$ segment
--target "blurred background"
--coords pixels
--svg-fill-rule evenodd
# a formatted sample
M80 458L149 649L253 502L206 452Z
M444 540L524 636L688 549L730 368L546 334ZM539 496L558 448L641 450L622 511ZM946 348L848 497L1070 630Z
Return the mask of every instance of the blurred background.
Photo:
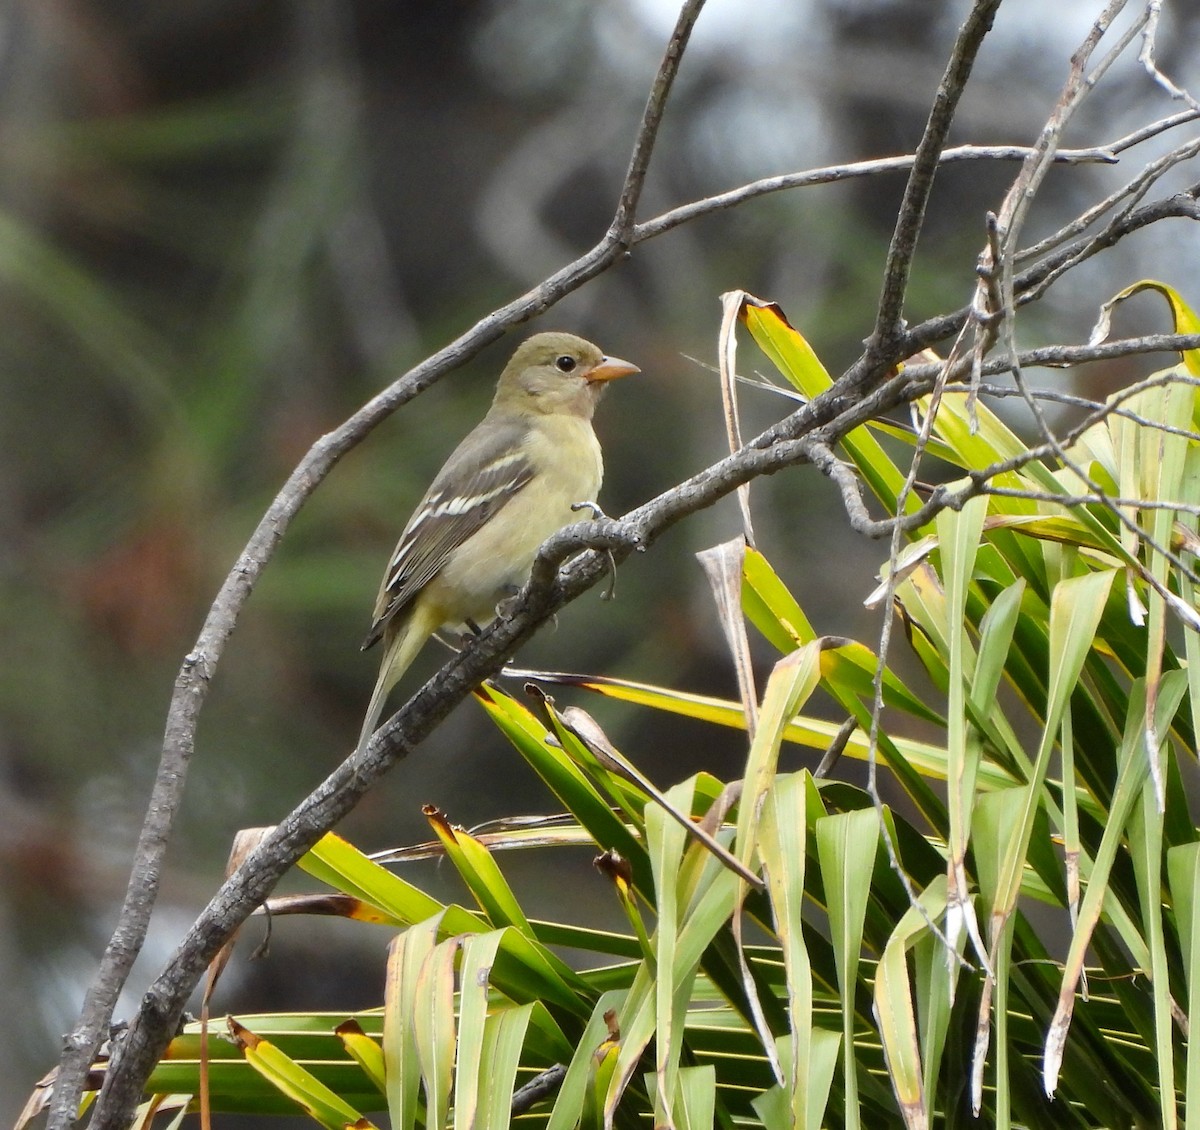
M0 5L0 970L0 1120L11 1122L28 1088L53 1063L112 927L154 770L173 677L222 578L285 477L310 444L413 363L590 246L607 228L641 109L677 9L672 0L183 0L1 0ZM715 364L720 292L737 287L780 302L834 372L853 359L868 331L903 178L895 176L771 196L640 245L632 257L402 410L341 463L298 518L249 605L213 686L149 944L118 1014L124 1014L216 886L235 830L276 821L350 751L375 674L378 653L359 654L381 570L404 520L446 453L482 414L514 341L534 329L571 328L640 365L644 374L613 389L598 415L609 470L601 502L615 515L664 490L724 453ZM912 151L967 0L710 0L688 51L652 164L642 216L773 173ZM520 654L521 665L605 673L733 697L736 687L695 552L740 530L729 504L689 521L621 570L613 602L590 592ZM556 804L469 702L346 821L341 831L366 851L427 839L425 801L467 827L505 814L553 812ZM823 631L874 640L880 624L861 607L884 549L851 534L822 477L803 468L754 487L761 547ZM1038 134L1098 2L1006 0L962 106L951 142L1028 143ZM217 1010L354 1008L379 1002L387 931L282 919L266 958L246 959L265 930L253 921L217 998ZM913 322L968 300L987 207L997 208L1016 165L958 166L940 173L906 311ZM1075 272L1019 324L1022 345L1085 339L1101 300L1146 274L1172 282L1197 304L1196 234L1177 226L1149 231ZM743 738L584 699L619 746L664 786L702 768L726 778L739 770ZM1067 145L1098 145L1178 108L1131 60L1106 82L1071 129ZM552 875L510 854L502 863L531 912L612 922L608 891L581 852ZM1130 178L1163 144L1133 151L1119 168L1055 169L1027 230L1035 239ZM1158 61L1179 83L1196 82L1200 8L1167 0ZM1082 379L1099 395L1164 362L1093 366ZM752 391L745 402L747 435L787 411L786 401ZM1150 299L1118 317L1118 332L1168 328ZM461 897L434 865L405 872L444 898ZM745 372L766 366L748 343L739 358ZM431 646L419 670L429 674L443 657Z

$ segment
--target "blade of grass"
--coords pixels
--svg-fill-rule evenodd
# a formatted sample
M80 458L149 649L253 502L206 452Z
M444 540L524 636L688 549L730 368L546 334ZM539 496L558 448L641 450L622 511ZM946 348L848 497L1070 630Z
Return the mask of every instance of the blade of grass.
M463 940L456 935L435 946L426 956L419 970L413 996L412 1029L424 1087L426 1111L426 1130L442 1130L447 1124L452 1091L456 1040L456 1025L454 1003L454 972L456 959Z
M967 632L967 599L988 501L982 496L967 503L960 512L945 511L937 517L937 529L941 547L942 573L946 596L946 630L948 638L948 671L947 788L949 827L948 835L946 939L955 948L964 925L977 943L979 937L969 893L966 871L966 857L981 745L977 740L968 741L967 689L974 676L976 660ZM956 967L948 971L954 978Z
M792 1039L792 1059L784 1087L793 1125L803 1129L819 1127L824 1111L822 1103L815 1122L809 1122L813 1017L813 986L811 969L803 931L804 884L808 822L805 810L808 775L804 773L777 776L764 801L758 844L786 974L789 1026Z
M469 1130L475 1125L481 1094L488 1094L489 1062L484 1053L485 1033L488 1012L490 975L501 940L501 930L464 939L462 951L458 1019L458 1040L454 1087L454 1130Z
M858 1058L854 1048L855 998L860 956L863 944L863 931L879 840L878 815L872 807L823 817L816 821L816 839L836 964L841 1007L845 1116L847 1130L857 1130L861 1123L858 1096Z
M426 958L435 947L442 916L438 915L405 931L391 943L386 970L383 1039L389 1118L393 1130L411 1130L415 1126L420 1084L420 1067L412 1021L416 1006L416 989L418 974Z
M929 1114L924 1088L912 991L907 962L907 951L928 928L927 921L939 919L946 907L946 876L940 875L919 896L920 907L911 906L898 923L887 944L877 966L874 987L874 1007L891 1083L906 1126L911 1130L923 1130L928 1126Z
M546 1130L573 1130L579 1126L590 1097L595 1075L595 1056L603 1054L611 1029L610 1019L623 1009L626 994L622 991L611 991L603 994L597 1002L576 1048L558 1092Z
M1200 894L1200 843L1193 842L1168 849L1166 857L1168 882L1177 923L1187 989L1187 1015L1193 1023L1200 1015ZM1200 1040L1189 1040L1186 1053L1185 1104L1185 1130L1200 1130L1200 1046Z
M483 1096L480 1119L474 1124L473 1130L507 1130L512 1124L512 1102L515 1080L527 1029L535 1005L528 1004L522 1006L502 1009L487 1018L481 1068L480 1091Z

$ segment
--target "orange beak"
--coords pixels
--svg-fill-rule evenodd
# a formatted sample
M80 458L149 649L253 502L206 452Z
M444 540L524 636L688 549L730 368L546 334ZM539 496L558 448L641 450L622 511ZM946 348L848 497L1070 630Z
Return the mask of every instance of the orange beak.
M642 371L637 366L618 358L606 356L593 368L584 375L587 382L594 383L603 382L638 373Z

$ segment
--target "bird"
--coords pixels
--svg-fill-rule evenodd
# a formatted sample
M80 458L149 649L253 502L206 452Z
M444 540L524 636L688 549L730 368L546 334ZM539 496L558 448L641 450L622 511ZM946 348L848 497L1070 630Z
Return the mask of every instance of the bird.
M602 453L591 422L596 406L609 381L640 372L638 367L571 333L541 332L521 342L501 374L489 411L450 455L404 527L381 582L371 627L361 647L364 651L382 641L384 653L356 749L361 755L375 730L388 695L433 633L443 628L475 630L496 617L499 604L519 590L529 576L538 548L551 535L576 520L580 506L594 508L603 477Z

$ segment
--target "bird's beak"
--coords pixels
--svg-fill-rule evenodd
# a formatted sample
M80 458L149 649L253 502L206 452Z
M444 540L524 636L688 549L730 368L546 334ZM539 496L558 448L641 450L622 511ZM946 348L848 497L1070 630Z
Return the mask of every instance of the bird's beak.
M606 356L593 368L583 375L588 383L599 383L638 373L642 371L637 366L618 358Z

